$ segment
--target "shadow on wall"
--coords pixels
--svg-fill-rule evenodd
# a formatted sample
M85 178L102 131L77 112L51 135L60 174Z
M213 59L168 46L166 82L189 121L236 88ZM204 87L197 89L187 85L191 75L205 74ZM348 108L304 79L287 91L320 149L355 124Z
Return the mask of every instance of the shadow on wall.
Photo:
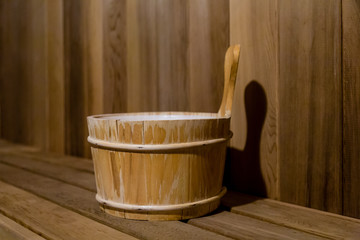
M246 86L244 95L245 101L245 107L247 123L247 136L244 150L241 151L235 148L228 148L225 168L224 183L228 189L259 196L266 196L266 186L261 172L260 161L260 146L261 134L265 119L267 110L267 101L265 92L263 88L260 84L253 80ZM231 123L234 124L241 124L239 123Z

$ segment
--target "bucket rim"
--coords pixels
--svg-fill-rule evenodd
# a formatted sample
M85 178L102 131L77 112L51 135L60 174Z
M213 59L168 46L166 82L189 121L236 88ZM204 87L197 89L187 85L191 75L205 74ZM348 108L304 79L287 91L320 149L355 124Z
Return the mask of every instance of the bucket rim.
M209 120L229 120L232 116L221 116L217 113L201 112L187 112L175 111L167 112L142 112L122 113L118 113L102 114L92 115L87 117L88 120L108 120L125 121L129 122L146 121L152 122L153 121L186 121ZM158 118L155 117L158 116Z

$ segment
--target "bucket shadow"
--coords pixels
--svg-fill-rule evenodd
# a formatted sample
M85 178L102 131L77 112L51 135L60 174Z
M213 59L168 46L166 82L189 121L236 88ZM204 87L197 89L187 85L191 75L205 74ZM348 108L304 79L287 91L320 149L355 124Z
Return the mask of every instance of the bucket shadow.
M260 163L260 145L261 135L267 111L267 100L265 92L262 86L257 82L253 80L246 87L244 96L247 125L247 136L244 150L240 150L235 148L228 148L225 168L224 183L228 189L252 195L266 197L266 186L262 175ZM239 123L231 123L234 124L241 124Z

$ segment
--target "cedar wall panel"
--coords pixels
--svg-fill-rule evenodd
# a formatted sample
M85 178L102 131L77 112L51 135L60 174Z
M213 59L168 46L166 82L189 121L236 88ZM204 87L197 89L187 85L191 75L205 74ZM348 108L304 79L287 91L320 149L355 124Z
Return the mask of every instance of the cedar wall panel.
M87 142L87 129L86 116L103 112L103 95L102 91L103 87L102 38L102 0L64 0L64 41L65 75L65 149L67 154L90 157L90 146Z
M99 15L97 22L102 25L103 31L99 33L100 37L103 37L103 42L98 45L103 48L103 78L101 75L99 79L103 79L103 85L104 89L102 98L103 98L104 113L126 112L127 108L127 98L128 94L127 87L128 84L127 79L126 63L127 50L126 46L127 34L126 15L127 17L126 1L122 0L106 0L103 4L103 24Z
M122 101L127 103L127 112L145 111L209 111L216 112L220 104L223 85L223 66L224 54L229 43L229 4L225 1L206 1L202 0L190 1L177 0L173 1L156 0L148 1L141 1L137 0L113 4L113 11L118 11L119 22L123 29L116 31L125 38L117 41L127 48L117 47L119 51L109 51L105 53L105 59L114 57L117 52L127 57L119 57L117 68L121 75L128 80L124 83L119 84L127 91L123 94L128 96ZM105 43L103 48L107 48L109 44Z
M65 149L65 123L64 119L65 117L65 102L64 69L64 29L63 25L64 21L63 16L63 0L53 0L51 1L46 1L47 5L47 14L45 19L47 19L47 62L48 66L47 71L47 79L48 83L47 88L47 96L48 100L47 104L47 113L48 129L47 150L56 152L63 153Z
M279 143L280 181L279 198L284 201L311 207L336 213L342 213L342 95L341 72L341 0L322 0L314 1L310 0L292 1L279 1L279 74Z
M225 53L229 44L229 4L227 1L205 0L189 0L188 12L189 16L188 25L189 36L188 40L188 54L189 60L187 64L188 78L190 82L189 91L190 96L189 101L190 110L196 112L217 112L222 98L224 81L224 73L223 69Z
M231 44L241 43L241 52L239 66L239 71L235 93L231 126L234 136L231 141L229 174L231 186L237 190L278 199L278 181L277 138L277 126L278 122L277 109L278 57L277 1L248 0L242 1L230 0L230 40Z
M14 141L37 146L41 148L59 152L63 152L63 139L62 135L63 129L63 92L62 83L63 79L62 56L62 16L61 1L32 0L26 1L13 0L9 1L1 1L1 46L0 97L1 111L0 115L1 131L1 137Z
M1 104L1 120L2 136L13 141L22 142L28 144L34 144L32 128L33 123L32 112L33 100L31 95L33 88L30 80L32 69L32 35L30 29L32 25L32 18L30 10L31 6L31 1L27 1L23 3L20 1L2 1L2 28L3 26L1 61L2 68L1 75L1 102L6 104ZM23 18L18 18L19 14ZM38 136L43 134L38 132Z
M345 215L356 217L360 217L360 0L343 0L343 56L343 120L344 124L343 133L344 140L343 167L343 209Z
M147 1L142 1L136 0L126 2L126 28L126 57L125 61L127 78L127 94L131 96L131 101L127 101L127 109L132 112L145 111L154 111L158 110L158 92L160 92L157 75L158 64L157 63L157 31L156 31L158 22L156 20L157 5L155 0Z

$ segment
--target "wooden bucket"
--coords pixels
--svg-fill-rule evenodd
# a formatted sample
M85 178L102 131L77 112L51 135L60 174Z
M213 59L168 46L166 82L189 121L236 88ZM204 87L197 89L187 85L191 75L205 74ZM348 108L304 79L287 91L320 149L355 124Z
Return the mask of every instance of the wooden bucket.
M88 122L89 134L88 140L91 145L97 188L96 200L100 203L100 207L107 213L124 218L147 220L176 220L193 218L204 215L214 210L219 206L221 197L225 194L226 190L222 185L227 142L231 137L230 126L231 108L240 50L240 45L230 46L227 51L224 64L225 82L223 99L218 113L164 112L113 114L91 116L87 118Z

